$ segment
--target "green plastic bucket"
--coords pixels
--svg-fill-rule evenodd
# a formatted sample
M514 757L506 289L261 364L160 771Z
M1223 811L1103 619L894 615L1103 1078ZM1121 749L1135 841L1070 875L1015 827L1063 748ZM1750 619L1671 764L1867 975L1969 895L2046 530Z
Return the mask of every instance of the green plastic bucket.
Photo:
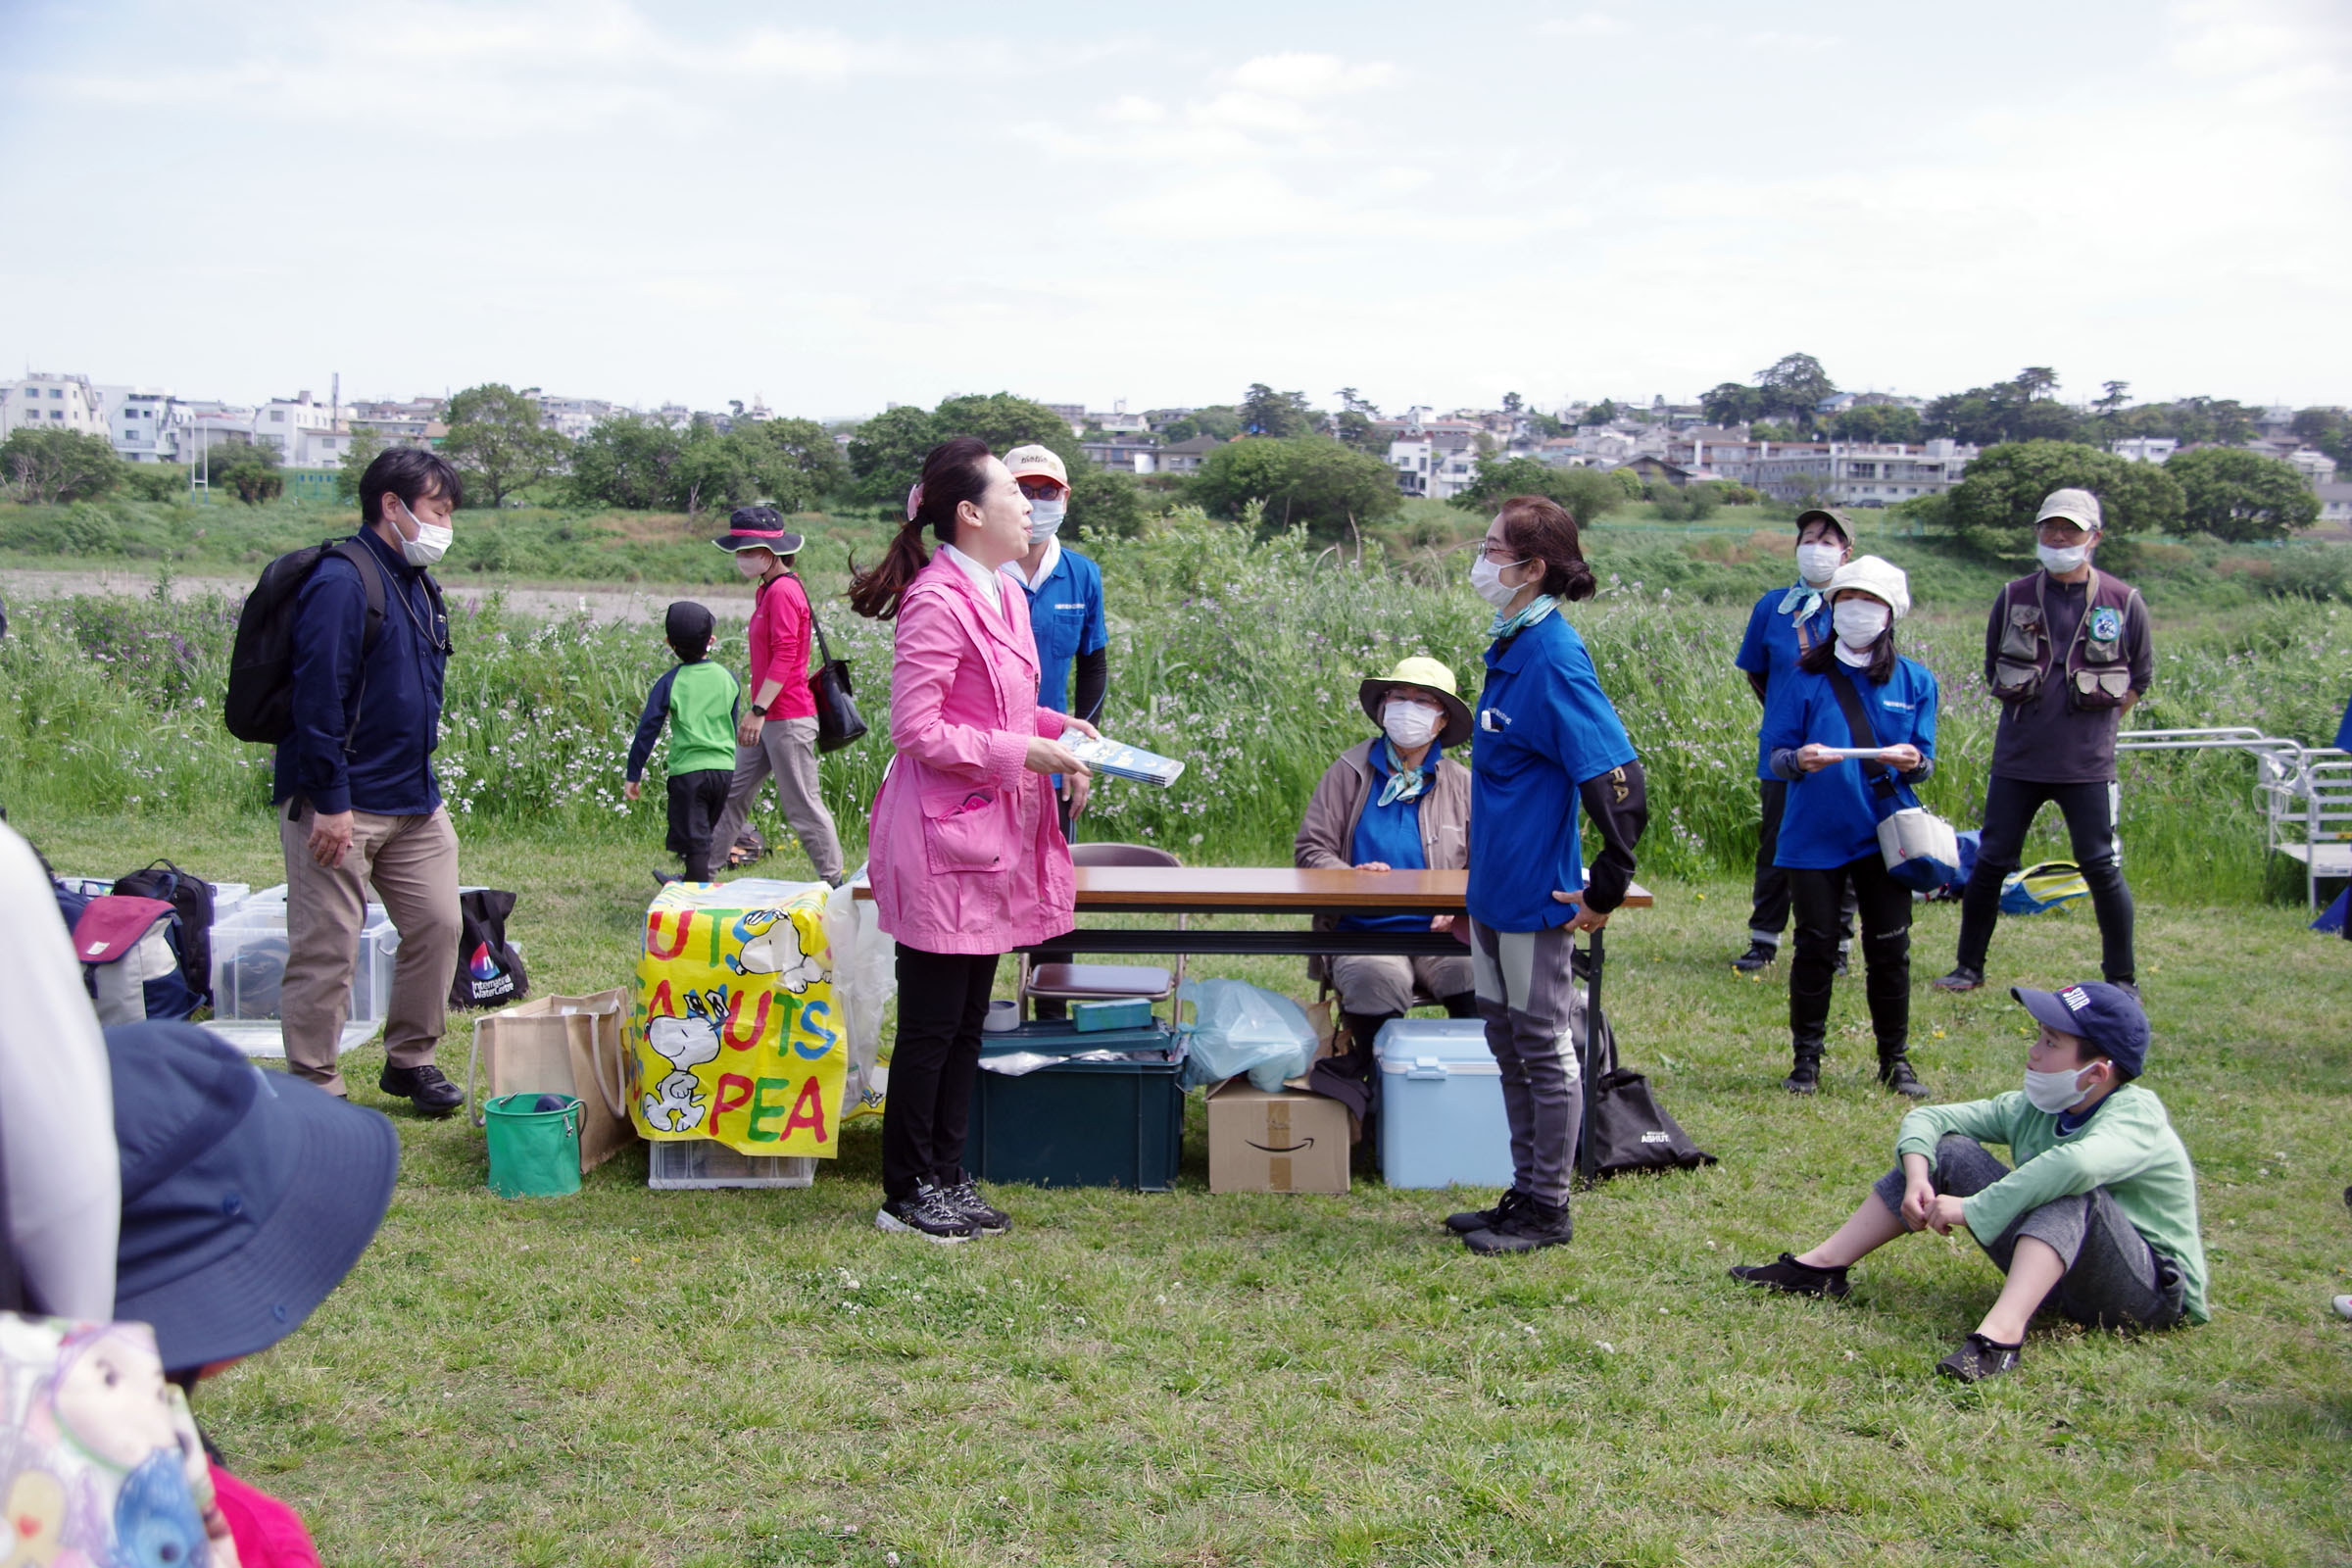
M483 1105L489 1159L488 1187L497 1196L512 1199L574 1194L580 1190L580 1133L582 1102L566 1095L564 1108L544 1111L532 1108L541 1097L534 1091L490 1099Z

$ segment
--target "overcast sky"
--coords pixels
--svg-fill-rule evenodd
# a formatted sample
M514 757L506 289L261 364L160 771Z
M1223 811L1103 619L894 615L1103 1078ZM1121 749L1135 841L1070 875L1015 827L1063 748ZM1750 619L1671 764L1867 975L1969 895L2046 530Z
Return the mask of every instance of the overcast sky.
M1982 0L1966 8L1872 4L1309 5L799 7L725 3L127 3L0 0L0 363L249 401L341 379L346 397L429 393L488 380L647 404L763 397L779 412L830 416L999 388L1100 408L1230 402L1256 379L1329 403L1348 384L1384 406L1692 394L1797 350L1817 355L1839 385L1930 395L2050 364L2073 399L2123 378L2140 399L2199 394L2294 403L2352 401L2352 7L2343 0Z

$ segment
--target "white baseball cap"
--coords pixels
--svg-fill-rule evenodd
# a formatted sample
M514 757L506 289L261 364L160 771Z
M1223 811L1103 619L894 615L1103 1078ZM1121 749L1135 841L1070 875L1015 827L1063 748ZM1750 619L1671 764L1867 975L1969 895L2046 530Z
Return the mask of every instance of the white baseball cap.
M1906 575L1902 569L1877 556L1863 556L1839 565L1823 592L1833 601L1841 590L1852 589L1862 591L1880 599L1888 605L1895 619L1904 618L1910 607Z
M2062 518L2073 521L2088 532L2103 532L2103 520L2100 504L2096 496L2084 489L2068 487L2056 490L2043 499L2035 518L2035 525L2052 518Z
M1015 447L1004 454L1003 461L1015 479L1046 477L1052 479L1068 489L1069 483L1066 468L1062 459L1049 448L1041 444L1032 443Z

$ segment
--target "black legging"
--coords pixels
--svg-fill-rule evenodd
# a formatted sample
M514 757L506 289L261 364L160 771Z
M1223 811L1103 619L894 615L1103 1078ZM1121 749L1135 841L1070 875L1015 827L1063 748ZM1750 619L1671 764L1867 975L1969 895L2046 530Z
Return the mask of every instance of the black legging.
M883 1184L887 1199L910 1198L920 1181L949 1186L959 1180L984 1024L1000 956L943 955L901 945L897 946L898 1024L886 1086L883 1136Z
M1795 954L1788 980L1790 1025L1796 1053L1817 1058L1823 1047L1835 971L1838 920L1849 887L1861 921L1866 998L1882 1060L1906 1050L1910 995L1909 955L1912 892L1889 874L1876 852L1840 867L1824 869L1790 868L1788 875L1794 909Z
M1963 898L1957 963L1982 972L1997 919L2002 880L2021 865L2024 838L2043 803L2057 802L2066 820L2075 858L2087 885L2102 939L2102 974L2110 984L2134 982L2133 901L2120 869L2120 849L2116 829L2117 786L2104 782L2059 784L2018 780L1996 775L1989 778L1978 857Z

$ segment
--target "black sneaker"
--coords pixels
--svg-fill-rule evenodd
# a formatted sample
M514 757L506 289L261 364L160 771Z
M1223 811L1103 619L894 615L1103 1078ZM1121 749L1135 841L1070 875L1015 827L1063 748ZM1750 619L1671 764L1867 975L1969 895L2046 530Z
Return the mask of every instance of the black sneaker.
M1980 1333L1972 1332L1958 1348L1937 1362L1939 1375L1972 1384L2009 1373L2022 1364L2022 1344L2002 1345L1991 1341Z
M1732 961L1732 967L1736 972L1746 973L1762 969L1774 963L1777 958L1777 945L1759 941L1752 941L1744 954Z
M1931 1098L1931 1091L1919 1079L1906 1057L1899 1056L1882 1064L1879 1073L1879 1081L1891 1091L1907 1099L1924 1101Z
M981 1196L973 1179L966 1172L957 1182L937 1190L947 1206L966 1220L980 1236L1004 1235L1010 1230L1010 1216L987 1203Z
M679 873L656 867L651 873L657 887L664 887L683 880Z
M1492 1208L1456 1212L1448 1215L1443 1224L1454 1234L1466 1236L1484 1230L1491 1230L1507 1218L1527 1201L1526 1197L1515 1190L1507 1190Z
M1783 1293L1842 1299L1850 1294L1846 1268L1824 1268L1801 1263L1785 1251L1776 1262L1764 1265L1735 1265L1728 1271L1731 1277L1740 1282Z
M1967 992L1982 988L1984 983L1984 976L1982 969L1956 963L1952 971L1932 981L1931 989L1944 992Z
M1820 1077L1820 1066L1818 1061L1799 1058L1792 1066L1791 1070L1782 1081L1782 1087L1791 1095L1809 1096L1817 1093Z
M1511 1212L1491 1228L1464 1235L1464 1242L1471 1250L1484 1254L1529 1251L1569 1243L1573 1232L1570 1210L1566 1203L1555 1207L1527 1197Z
M430 1063L412 1068L397 1068L387 1065L379 1076L378 1089L386 1095L409 1098L418 1113L437 1117L450 1115L464 1103L464 1095L437 1066Z
M887 1200L876 1214L876 1227L883 1231L917 1235L928 1241L944 1245L964 1243L976 1234L972 1222L947 1203L945 1192L931 1183L920 1183L910 1197Z

